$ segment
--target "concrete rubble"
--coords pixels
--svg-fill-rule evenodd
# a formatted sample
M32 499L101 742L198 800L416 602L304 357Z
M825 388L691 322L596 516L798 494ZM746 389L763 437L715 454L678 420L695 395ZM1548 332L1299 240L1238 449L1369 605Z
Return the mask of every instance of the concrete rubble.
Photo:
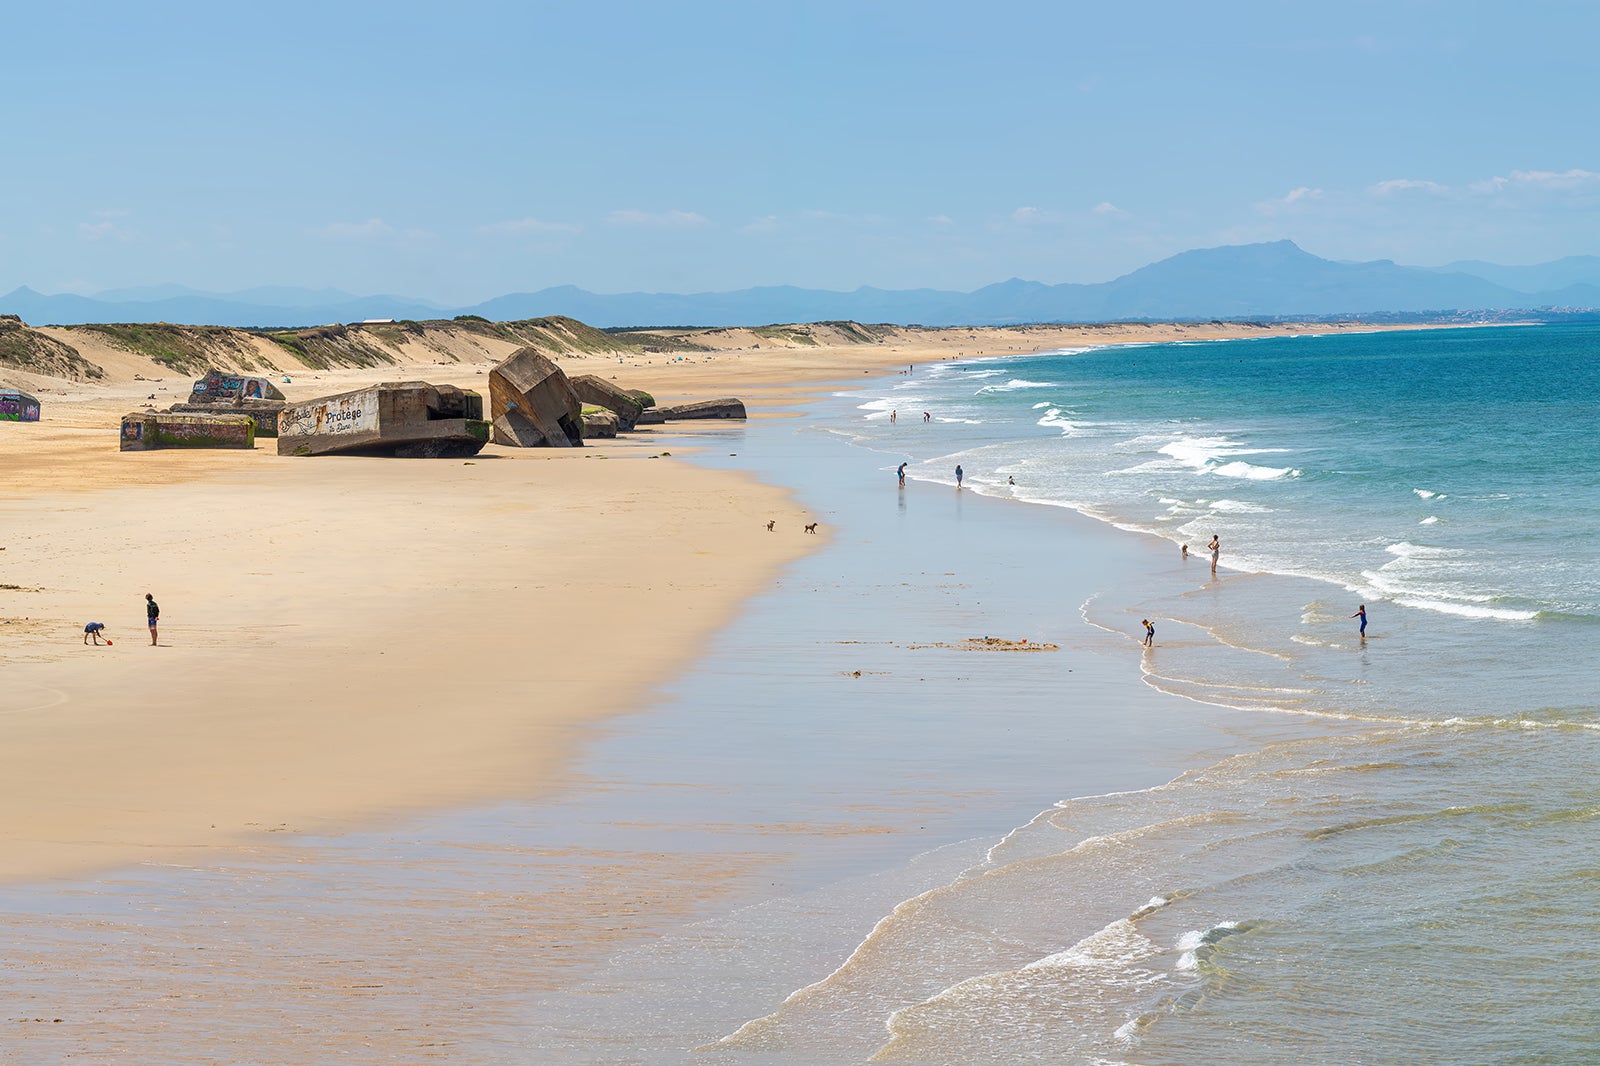
M620 427L618 416L613 412L604 408L585 408L582 417L584 439L616 438Z

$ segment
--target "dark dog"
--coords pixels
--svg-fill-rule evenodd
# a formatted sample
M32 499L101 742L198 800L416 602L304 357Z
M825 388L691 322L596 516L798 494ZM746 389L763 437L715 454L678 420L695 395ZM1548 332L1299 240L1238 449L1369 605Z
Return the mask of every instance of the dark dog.
M769 520L766 524L766 529L769 531L774 531L775 524L775 520Z
M816 534L817 522L812 522L804 526L805 533L812 534Z

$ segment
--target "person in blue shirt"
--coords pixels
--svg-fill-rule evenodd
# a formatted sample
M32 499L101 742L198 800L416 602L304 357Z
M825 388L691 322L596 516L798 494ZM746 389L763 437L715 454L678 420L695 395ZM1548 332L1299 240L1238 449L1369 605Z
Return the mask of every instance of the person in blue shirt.
M1359 606L1358 611L1350 617L1360 619L1359 626L1359 630L1361 639L1364 643L1365 637L1365 632L1368 622L1364 604Z
M97 646L101 643L100 638L105 628L105 624L101 622L89 622L84 629L84 644L89 644L91 636L93 639L93 643Z

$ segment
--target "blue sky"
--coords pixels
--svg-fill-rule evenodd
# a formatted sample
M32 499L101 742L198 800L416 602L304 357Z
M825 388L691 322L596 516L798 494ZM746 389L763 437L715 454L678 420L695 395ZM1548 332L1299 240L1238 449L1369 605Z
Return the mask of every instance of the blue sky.
M459 304L568 282L597 292L722 290L757 285L970 289L1015 276L1052 283L1103 281L1183 249L1285 238L1326 257L1435 265L1466 257L1521 264L1600 251L1599 6L1580 2L1108 3L773 2L352 4L65 3L8 10L0 180L0 287L82 292L174 282L216 292L278 284L395 293Z

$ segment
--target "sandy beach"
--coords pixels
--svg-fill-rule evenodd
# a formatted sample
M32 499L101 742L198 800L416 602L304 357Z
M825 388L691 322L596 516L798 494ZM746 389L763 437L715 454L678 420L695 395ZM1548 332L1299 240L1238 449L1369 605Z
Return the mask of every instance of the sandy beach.
M827 539L799 538L806 511L777 487L661 457L687 425L659 427L573 451L490 448L471 463L288 462L263 440L253 452L120 453L113 426L123 411L184 398L189 378L104 345L82 350L108 372L100 382L72 382L13 371L4 376L44 397L47 415L39 425L0 424L9 487L0 601L11 679L2 697L10 729L0 829L0 879L15 881L114 864L170 849L234 845L265 829L339 826L387 812L524 792L560 770L563 728L635 706L789 561ZM1084 345L1322 331L1336 328L1228 324L903 331L887 342L831 345L827 326L780 338L751 331L713 329L695 337L715 351L680 357L631 355L612 375L667 402L736 394L762 415L789 414L826 386L966 355ZM478 361L300 372L283 389L294 400L383 380L424 379L483 389L483 373L504 346ZM146 653L141 601L148 590L164 605L163 648ZM83 649L82 625L104 620L115 649ZM609 357L564 359L572 373L610 369Z
M7 1017L51 1018L17 1031L45 1052L178 1049L167 1061L215 1061L207 1041L289 1062L335 1047L350 1061L513 1061L531 1038L512 1023L530 990L570 990L565 974L705 913L707 900L757 900L896 864L923 851L930 796L960 837L1037 808L1044 783L1010 768L937 763L965 742L956 736L852 769L834 756L865 738L773 732L683 750L663 728L669 704L750 718L749 681L828 647L828 685L877 672L926 691L931 677L959 687L983 653L947 654L935 668L915 645L956 644L990 629L1087 637L1021 594L998 594L979 612L938 555L961 550L955 525L919 545L927 588L873 585L868 597L833 594L872 579L857 541L912 558L868 524L872 495L800 486L828 463L750 428L670 425L571 451L488 449L474 460L284 459L271 451L119 453L114 425L120 412L187 389L188 380L156 365L96 353L110 373L92 384L7 375L47 400L42 424L0 424L9 488L0 563L0 630L7 682L0 694L0 878L12 885L6 917L29 980ZM571 372L606 371L666 402L734 394L763 416L784 415L852 380L974 354L1263 333L1239 325L940 331L891 343L832 345L718 330L720 348L694 355L562 360ZM1223 717L1150 746L1112 728L1070 757L1086 792L1153 785L1215 751L1229 724ZM418 379L482 388L485 359L292 374L291 400L381 380ZM1079 665L1074 700L1130 708L1161 702L1124 665ZM1081 548L1059 594L1068 605L1096 580L1118 535L1076 519ZM1036 672L1033 715L1049 708L1065 655L1087 645L1012 659ZM99 929L137 948L133 985L66 975L112 970ZM885 628L880 610L903 595L911 618L943 601L963 605L945 624ZM147 590L162 604L161 647L149 648L141 611ZM185 953L210 946L229 959L221 987ZM739 795L785 781L773 811L747 811ZM103 620L114 647L83 647L83 623ZM885 645L847 670L836 652L852 643ZM550 1061L605 1061L580 1039ZM793 805L809 778L825 779L827 801ZM837 601L796 624L796 596ZM295 1025L262 1037L268 1003ZM156 1009L162 996L197 1000L189 1012ZM872 728L916 735L915 715ZM626 816L618 798L649 803L651 816ZM708 655L726 657L700 691ZM320 903L265 903L285 893ZM811 562L838 554L846 571ZM353 884L361 897L331 906Z

